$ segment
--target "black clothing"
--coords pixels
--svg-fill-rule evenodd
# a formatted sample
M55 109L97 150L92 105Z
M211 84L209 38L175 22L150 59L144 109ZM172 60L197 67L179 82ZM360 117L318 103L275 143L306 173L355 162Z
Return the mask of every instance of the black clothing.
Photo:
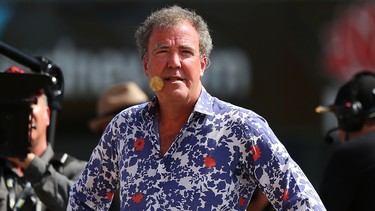
M326 171L323 177L320 189L320 195L322 200L328 211L344 211L348 210L353 211L358 210L374 210L375 188L375 131L348 141L340 146L336 149L328 163Z

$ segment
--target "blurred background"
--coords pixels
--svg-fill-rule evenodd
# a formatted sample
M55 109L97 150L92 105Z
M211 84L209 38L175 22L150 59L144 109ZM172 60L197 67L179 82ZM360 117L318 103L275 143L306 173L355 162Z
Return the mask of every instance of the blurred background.
M87 122L96 116L96 99L102 91L113 84L125 81L136 81L150 97L152 93L144 75L140 58L135 45L134 33L138 25L153 11L163 6L175 4L196 10L207 22L211 30L214 46L211 58L211 64L203 79L205 88L212 94L222 99L255 111L266 119L273 130L292 156L300 165L315 187L318 187L325 164L332 150L336 146L325 144L323 137L328 130L336 124L332 114L316 114L314 110L317 105L333 103L337 88L354 73L362 69L375 69L375 4L367 1L320 0L213 0L168 1L120 0L32 0L1 0L0 5L0 40L33 56L44 56L62 69L65 81L65 90L62 107L57 116L55 138L54 143L56 151L66 151L81 159L88 159L93 148L99 140L99 135L90 133ZM0 71L5 70L13 65L24 67L5 56L0 54Z

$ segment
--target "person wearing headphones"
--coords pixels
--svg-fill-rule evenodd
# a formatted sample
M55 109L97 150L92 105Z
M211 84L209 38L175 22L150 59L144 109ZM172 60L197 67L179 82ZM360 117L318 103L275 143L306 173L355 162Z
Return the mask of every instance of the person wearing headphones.
M334 104L326 107L319 107L318 111L329 111L334 113L338 123L337 132L338 138L340 143L333 153L326 167L321 183L319 193L323 202L328 210L333 211L338 210L342 211L349 210L374 210L375 188L375 74L368 71L361 71L353 76L353 78L339 88Z
M99 97L97 103L97 110L96 117L88 122L89 128L93 133L101 135L114 116L121 111L131 106L147 102L149 98L145 92L134 82L129 81L127 82L119 83L112 86L106 89Z

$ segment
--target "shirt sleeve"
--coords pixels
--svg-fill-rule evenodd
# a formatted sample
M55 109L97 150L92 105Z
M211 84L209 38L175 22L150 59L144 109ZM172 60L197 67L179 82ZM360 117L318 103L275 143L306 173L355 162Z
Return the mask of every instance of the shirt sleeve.
M278 139L270 128L265 120L259 117L251 120L247 135L250 143L247 147L251 148L247 150L250 154L247 159L248 161L248 168L251 169L257 184L263 191L276 210L326 210L318 194L302 170L298 165L291 157L282 143Z
M65 210L68 202L69 195L69 191L74 182L73 178L69 178L66 176L56 171L53 166L46 163L39 157L35 157L25 172L25 178L30 181L32 185L35 192L41 201L51 210ZM76 175L78 176L82 171L84 167L85 163L77 162L74 169Z
M113 137L111 132L106 132L102 137L98 144L94 149L90 158L82 174L73 186L70 193L68 210L108 210L111 204L115 192L118 188L117 173L117 167L116 163L117 158L116 147L112 141Z

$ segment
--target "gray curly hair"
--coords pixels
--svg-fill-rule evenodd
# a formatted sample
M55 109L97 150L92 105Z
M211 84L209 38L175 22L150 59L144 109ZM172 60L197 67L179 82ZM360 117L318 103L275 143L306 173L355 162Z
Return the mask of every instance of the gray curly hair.
M182 22L186 20L190 22L194 26L198 33L199 39L199 49L201 56L205 55L208 59L210 54L213 47L212 41L207 24L206 23L201 16L190 10L181 8L181 7L174 5L175 6L165 7L152 13L139 27L136 32L135 35L138 48L141 58L147 55L148 51L147 48L151 32L155 28L171 28Z

